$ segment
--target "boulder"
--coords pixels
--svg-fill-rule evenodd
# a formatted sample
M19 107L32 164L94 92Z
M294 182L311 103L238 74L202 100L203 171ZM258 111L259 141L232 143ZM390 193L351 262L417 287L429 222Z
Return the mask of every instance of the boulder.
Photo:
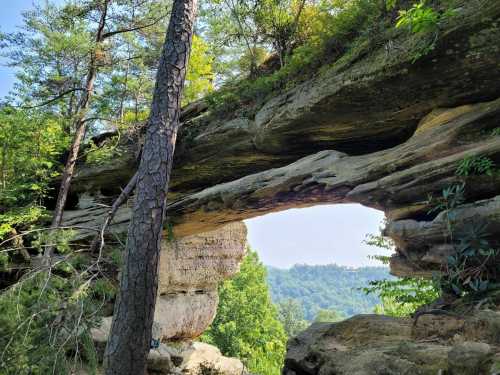
M395 374L436 375L440 374L459 375L492 375L498 365L498 355L500 348L498 329L500 318L497 311L485 309L463 314L455 312L421 314L417 319L405 318L396 318L378 315L361 315L336 323L317 323L288 341L283 375L366 375Z
M345 375L436 375L440 369L446 368L447 354L449 350L446 346L437 344L413 342L411 336L411 323L410 319L394 318L378 315L360 315L338 323L317 323L289 341L285 361L283 375L324 375L328 374Z
M489 344L474 342L465 342L455 346L449 351L448 356L449 369L450 375L466 375L487 374L489 369L491 368L492 360L492 350Z
M183 373L191 375L205 375L209 374L218 375L245 375L246 371L244 366L241 361L235 358L230 358L222 356L221 352L215 347L205 343L197 342L193 342L191 346L182 351L183 362L181 366Z
M249 375L241 361L235 358L226 357L221 354L220 350L213 346L205 343L182 340L184 341L166 342L161 342L157 348L152 348L148 354L147 365L148 375L205 375L209 374L216 375ZM99 362L102 362L104 351L111 327L111 323L112 317L102 319L100 326L91 330L91 335L97 350ZM81 369L78 373L82 375L86 374L85 370ZM153 328L153 337L156 334Z

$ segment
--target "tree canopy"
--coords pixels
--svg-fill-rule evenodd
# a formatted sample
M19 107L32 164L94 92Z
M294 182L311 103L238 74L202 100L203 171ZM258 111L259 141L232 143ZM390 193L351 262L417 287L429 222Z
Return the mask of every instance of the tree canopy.
M233 278L222 283L219 289L220 302L215 320L202 337L206 342L216 345L224 355L241 358L251 372L266 375L278 375L282 365L287 337L284 329L278 318L278 312L271 300L266 280L266 268L259 260L257 254L250 249L241 266L240 273Z
M271 267L268 270L268 280L273 301L277 303L291 299L298 301L302 306L305 319L312 322L321 309L331 309L346 317L361 313L370 313L376 305L380 303L380 299L375 295L367 295L360 289L369 286L370 281L386 279L392 279L387 268L383 267L364 267L356 269L334 265L311 266L307 265L296 265L289 269L279 269Z

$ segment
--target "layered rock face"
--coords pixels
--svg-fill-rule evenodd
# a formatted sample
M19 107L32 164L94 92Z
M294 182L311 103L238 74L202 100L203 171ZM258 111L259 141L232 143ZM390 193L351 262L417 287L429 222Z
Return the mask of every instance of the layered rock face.
M155 318L156 336L161 340L171 340L194 339L201 335L215 317L218 301L217 289L218 283L235 274L239 271L239 265L245 255L246 247L246 226L240 222L235 222L210 232L188 236L180 239L164 242L160 260L160 267L159 294L156 307Z
M289 341L288 348L283 375L325 375L329 374L344 375L435 375L439 374L462 375L493 375L498 373L500 364L500 312L488 309L461 315L446 314L442 315L433 314L423 315L416 320L405 318L395 318L379 315L362 315L337 323L315 323L308 329Z
M440 231L445 224L441 216L429 215L428 195L438 196L444 188L458 181L454 171L465 157L484 156L500 164L500 137L490 134L499 124L500 100L500 29L495 21L500 15L500 7L497 0L478 6L466 1L458 11L459 15L444 24L433 52L413 63L413 46L419 42L418 36L405 33L381 35L377 44L363 47L306 82L271 99L251 117L215 117L201 104L185 112L183 129L179 137L169 200L168 219L177 238L214 230L228 223L284 209L330 203L359 203L384 211L388 219L386 234L397 242L397 252L391 264L392 273L399 275L428 275L439 270L448 250ZM79 203L65 214L65 225L97 226L106 210L99 204L109 203L134 172L140 141L126 145L122 157L100 167L82 167L75 179L72 193ZM479 216L490 224L493 239L498 235L500 177L496 176L474 177L474 182L466 185L465 199L456 225ZM131 210L125 205L118 213L110 231L124 232ZM91 233L82 230L81 237Z

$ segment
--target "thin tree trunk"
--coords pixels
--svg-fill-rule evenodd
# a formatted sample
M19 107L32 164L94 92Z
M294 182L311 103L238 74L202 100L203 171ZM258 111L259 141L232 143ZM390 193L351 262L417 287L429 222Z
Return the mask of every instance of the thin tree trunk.
M2 147L2 151L1 170L1 185L3 190L7 189L6 188L6 178L7 158L7 144L4 144Z
M90 100L93 94L95 80L97 73L97 61L96 50L92 54L87 75L85 90L80 100L74 123L76 130L64 170L57 200L52 219L51 228L57 228L60 226L69 190L81 144L84 138L86 130L86 124L85 117L90 105ZM95 40L96 44L97 49L103 38L106 21L108 5L110 0L106 0L103 5ZM44 256L49 259L53 252L53 247L50 246L45 249Z
M287 57L291 54L292 50L291 39L293 38L297 31L301 15L305 6L306 0L302 0L299 6L299 8L294 18L290 32L290 33L285 51L285 57Z
M226 4L230 9L237 23L240 30L241 35L243 38L247 47L251 59L250 64L250 77L255 78L257 67L257 59L255 49L251 45L242 23L240 17L238 13L237 6L232 0L226 2Z
M158 284L158 264L169 179L171 170L177 132L179 125L181 98L191 46L197 0L174 0L170 21L158 69L150 116L146 130L145 141L137 177L135 204L129 229L121 276L120 291L115 304L112 327L105 354L106 375L145 375L147 358L151 343L151 335Z
M98 248L102 249L104 242L104 236L107 229L121 205L124 203L135 188L137 181L137 172L128 183L119 196L114 202L104 221L100 231L94 238L91 244L90 249L91 253L97 252Z

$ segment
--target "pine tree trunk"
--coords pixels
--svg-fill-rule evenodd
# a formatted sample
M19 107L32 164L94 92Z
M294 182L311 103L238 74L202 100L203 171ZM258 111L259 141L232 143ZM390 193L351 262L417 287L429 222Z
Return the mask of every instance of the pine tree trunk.
M86 130L86 122L85 117L88 111L90 105L90 101L93 94L95 80L97 73L97 59L95 51L92 54L86 79L86 84L84 93L83 93L77 108L77 112L75 116L74 127L76 129L66 164L64 169L51 225L52 230L60 226L72 179L81 144L84 138ZM98 48L103 36L105 28L108 6L110 0L106 0L103 5L95 40L96 44L96 48ZM49 246L45 250L44 254L45 258L51 258L53 251L53 247Z
M121 275L120 292L115 305L112 327L105 354L106 375L144 375L146 368L146 362L151 343L151 335L158 284L158 264L163 224L166 208L166 198L177 132L179 124L181 96L190 52L196 9L196 0L175 0L158 70L149 120L147 125L145 141L137 177L136 195Z

